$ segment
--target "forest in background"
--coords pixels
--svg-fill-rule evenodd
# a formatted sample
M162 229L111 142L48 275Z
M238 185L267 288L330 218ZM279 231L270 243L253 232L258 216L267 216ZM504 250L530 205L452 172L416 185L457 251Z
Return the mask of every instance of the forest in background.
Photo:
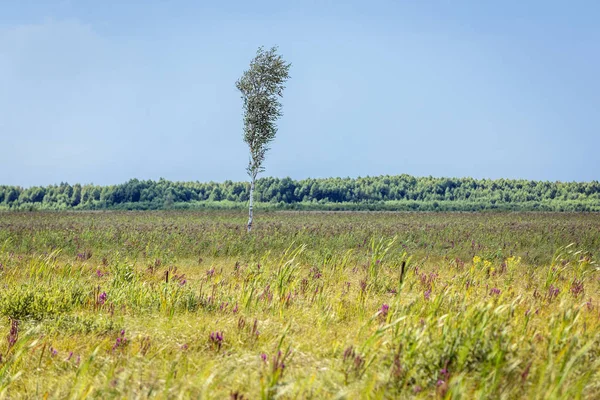
M307 179L300 180L266 177L257 181L255 194L258 208L266 209L317 210L455 211L505 210L522 211L600 211L600 185L599 181L585 182L555 182L527 180L417 177L406 175L372 177ZM245 182L173 182L161 178L157 181L132 179L122 184L103 186L91 184L72 184L64 183L42 187L38 186L26 188L15 186L0 185L0 210L98 210L203 209L233 209L246 207L249 194L249 184Z

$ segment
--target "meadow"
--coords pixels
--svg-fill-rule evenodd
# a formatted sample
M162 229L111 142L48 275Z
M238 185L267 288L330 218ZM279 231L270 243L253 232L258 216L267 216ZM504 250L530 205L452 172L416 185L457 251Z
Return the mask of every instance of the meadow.
M103 212L0 212L0 398L114 398L305 399L470 398L600 399L600 213L513 213L257 212L253 233L245 232L246 214L241 211L179 211Z

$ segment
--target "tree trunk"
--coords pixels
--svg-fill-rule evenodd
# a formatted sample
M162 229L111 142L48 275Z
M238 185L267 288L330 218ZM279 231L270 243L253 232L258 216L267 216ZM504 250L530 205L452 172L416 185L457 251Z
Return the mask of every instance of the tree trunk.
M249 219L247 225L247 232L251 232L253 220L253 196L255 185L255 179L253 176L251 183L249 197Z

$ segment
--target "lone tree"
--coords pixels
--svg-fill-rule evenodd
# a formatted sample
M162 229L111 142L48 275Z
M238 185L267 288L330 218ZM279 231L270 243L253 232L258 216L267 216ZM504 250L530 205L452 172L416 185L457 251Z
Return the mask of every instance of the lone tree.
M244 118L244 131L243 138L249 147L250 155L247 171L251 179L249 198L249 219L247 225L248 232L250 232L253 224L253 199L256 179L258 174L264 171L263 163L266 153L269 149L269 143L273 141L277 132L276 120L282 116L282 106L279 99L283 95L284 85L289 78L289 71L291 64L284 61L281 55L277 54L277 47L273 47L269 50L260 47L250 64L250 68L244 72L242 76L236 83L236 87L240 91L243 102Z

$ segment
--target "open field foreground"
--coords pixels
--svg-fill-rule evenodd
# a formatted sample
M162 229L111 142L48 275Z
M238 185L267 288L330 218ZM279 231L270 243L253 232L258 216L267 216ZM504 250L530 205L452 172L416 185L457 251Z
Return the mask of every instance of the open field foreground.
M600 393L600 214L498 213L257 213L253 234L246 234L244 212L76 212L72 213L0 213L0 398L212 398L216 399L321 398L469 398L599 399Z

